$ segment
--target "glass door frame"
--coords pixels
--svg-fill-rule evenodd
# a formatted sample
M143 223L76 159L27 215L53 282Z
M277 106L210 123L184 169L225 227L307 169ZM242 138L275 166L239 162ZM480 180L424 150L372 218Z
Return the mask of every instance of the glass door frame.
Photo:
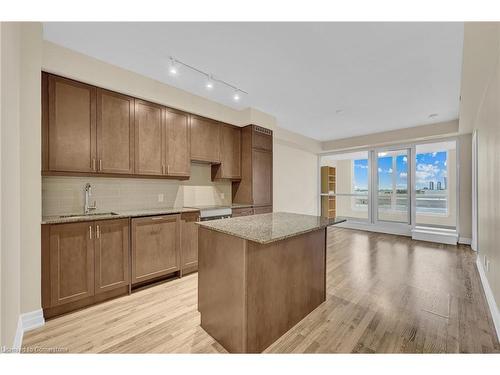
M355 229L359 229L372 230L369 228L378 228L374 231L379 231L388 233L401 234L391 230L395 228L408 233L417 226L416 215L416 146L429 143L433 143L449 141L455 141L456 153L456 224L456 230L459 234L460 226L460 192L461 188L460 175L460 143L464 141L459 136L447 136L417 140L407 143L396 143L385 146L363 147L326 152L320 153L318 160L318 212L321 212L321 175L320 171L321 167L321 156L343 154L355 151L366 151L368 154L368 167L370 172L368 175L368 195L369 199L368 210L368 220L359 220L349 219L347 227L351 226ZM379 151L393 151L403 149L409 149L408 161L409 175L408 183L410 187L408 191L410 195L409 203L410 207L410 221L407 223L402 223L379 220L377 220L378 170L378 163L377 156Z
M371 152L372 166L371 173L373 177L373 183L371 187L371 202L372 224L385 226L392 225L408 227L413 225L414 221L414 188L413 184L414 178L414 164L413 160L414 154L414 145L393 145L389 146L373 148ZM407 220L403 222L384 220L379 219L378 208L378 185L379 181L378 170L378 154L381 152L390 152L392 151L406 151L407 155L407 193L408 199Z

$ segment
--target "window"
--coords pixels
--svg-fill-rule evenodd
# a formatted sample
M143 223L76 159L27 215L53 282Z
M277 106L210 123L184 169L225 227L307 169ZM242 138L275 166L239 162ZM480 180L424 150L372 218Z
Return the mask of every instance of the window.
M321 159L321 165L335 168L336 188L333 194L335 198L336 216L353 220L368 220L369 204L368 183L370 174L369 170L368 151L324 156Z
M453 141L445 142L431 143L416 145L415 150L415 191L416 213L416 221L417 225L430 225L442 227L453 228L456 226L456 143Z
M433 226L451 229L456 228L457 216L457 185L456 140L446 140L437 142L413 144L337 154L321 156L321 165L335 168L335 191L327 193L330 205L335 208L336 215L346 219L386 225L393 224ZM335 197L333 202L331 196Z

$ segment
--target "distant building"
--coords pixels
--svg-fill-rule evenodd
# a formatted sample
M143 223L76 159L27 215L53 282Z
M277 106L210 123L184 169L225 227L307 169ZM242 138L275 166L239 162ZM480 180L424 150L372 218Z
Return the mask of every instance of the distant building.
M434 183L435 182L431 181L429 183L429 190L434 190Z
M442 190L442 186L440 181L438 181L437 184L437 190Z

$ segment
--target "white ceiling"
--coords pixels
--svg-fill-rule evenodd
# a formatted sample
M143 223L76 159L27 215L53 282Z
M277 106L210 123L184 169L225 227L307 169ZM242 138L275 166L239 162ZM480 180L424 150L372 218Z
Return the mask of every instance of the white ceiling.
M164 23L44 23L44 39L236 108L253 107L276 116L280 127L320 140L330 140L450 120L458 118L463 38L463 23ZM250 92L236 105L232 100L232 91L220 86L211 91L205 90L203 78L183 69L176 78L168 74L168 59L170 55ZM428 118L433 113L439 114L434 118Z

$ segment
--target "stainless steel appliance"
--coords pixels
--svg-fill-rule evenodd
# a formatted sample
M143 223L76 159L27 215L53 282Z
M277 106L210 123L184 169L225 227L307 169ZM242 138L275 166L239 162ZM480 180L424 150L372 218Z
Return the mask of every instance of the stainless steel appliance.
M220 219L231 218L232 214L232 209L228 206L196 206L192 208L196 208L200 210L200 221L216 220Z

